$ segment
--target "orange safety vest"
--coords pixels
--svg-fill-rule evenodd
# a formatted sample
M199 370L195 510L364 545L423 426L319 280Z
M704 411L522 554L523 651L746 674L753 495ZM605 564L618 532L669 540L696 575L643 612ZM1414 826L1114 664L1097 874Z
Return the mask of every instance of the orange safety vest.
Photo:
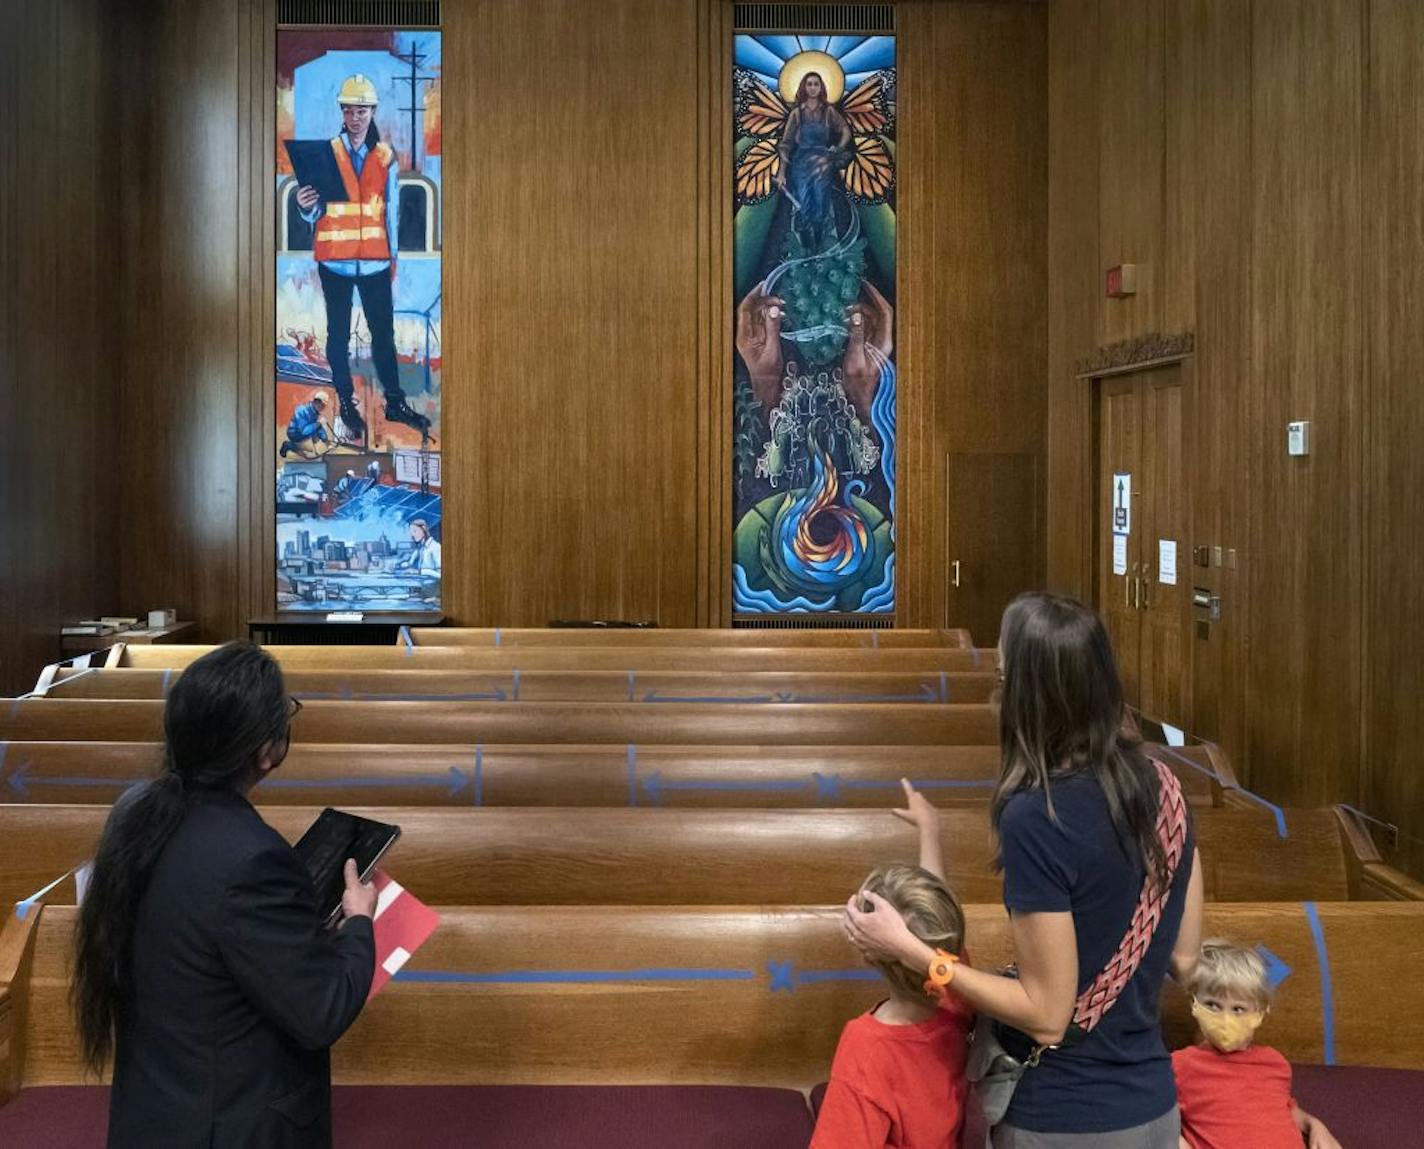
M395 160L393 149L382 140L368 154L359 177L352 164L350 155L342 139L336 136L331 143L348 197L347 202L326 203L324 215L317 223L314 240L314 257L321 262L348 260L389 260L391 256L386 223L386 182L390 166Z

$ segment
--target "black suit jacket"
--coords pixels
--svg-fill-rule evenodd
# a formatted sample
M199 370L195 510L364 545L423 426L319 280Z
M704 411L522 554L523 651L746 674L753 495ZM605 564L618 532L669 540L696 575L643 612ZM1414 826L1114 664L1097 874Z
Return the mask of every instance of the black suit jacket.
M371 919L356 917L334 932L324 928L309 875L292 848L241 796L209 794L195 800L174 838L163 851L140 905L133 951L134 994L119 1013L108 1144L115 1147L303 1147L331 1144L329 1048L358 1016L368 994L375 962Z

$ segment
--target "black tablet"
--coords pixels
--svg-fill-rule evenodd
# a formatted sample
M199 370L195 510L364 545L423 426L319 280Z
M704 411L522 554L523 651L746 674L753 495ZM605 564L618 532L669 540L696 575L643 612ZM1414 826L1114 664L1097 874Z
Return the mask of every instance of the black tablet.
M333 917L340 910L344 887L343 869L347 858L355 859L362 881L367 879L381 857L400 836L399 826L379 822L327 807L296 844L295 849L310 871L320 908L325 918Z

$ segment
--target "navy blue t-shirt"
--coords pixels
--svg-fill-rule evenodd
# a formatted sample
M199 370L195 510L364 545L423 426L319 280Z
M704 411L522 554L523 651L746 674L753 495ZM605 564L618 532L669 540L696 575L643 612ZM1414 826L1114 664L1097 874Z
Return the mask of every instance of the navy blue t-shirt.
M1089 1035L1074 1046L1045 1052L1038 1066L1025 1071L1004 1120L1014 1127L1041 1133L1097 1133L1131 1128L1162 1117L1176 1102L1172 1064L1160 1032L1159 996L1181 920L1193 856L1193 837L1190 831L1167 905L1144 960L1115 1003ZM1116 951L1132 919L1144 883L1144 866L1128 853L1115 831L1104 792L1092 772L1083 772L1051 781L1056 823L1050 820L1043 791L1024 791L1009 799L1000 822L1005 906L1014 913L1071 912L1076 933L1080 994L1101 972Z

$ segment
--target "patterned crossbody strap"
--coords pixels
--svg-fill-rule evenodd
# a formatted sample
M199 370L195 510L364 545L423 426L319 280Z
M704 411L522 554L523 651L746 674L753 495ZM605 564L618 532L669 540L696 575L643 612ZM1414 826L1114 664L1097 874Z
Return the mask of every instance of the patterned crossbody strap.
M1159 884L1150 866L1129 927L1116 952L1096 979L1084 990L1075 1003L1073 1023L1083 1031L1091 1031L1109 1011L1144 959L1167 904L1184 850L1187 833L1187 809L1179 781L1170 769L1153 759L1160 780L1159 805L1155 829L1166 856L1167 874L1165 883Z

